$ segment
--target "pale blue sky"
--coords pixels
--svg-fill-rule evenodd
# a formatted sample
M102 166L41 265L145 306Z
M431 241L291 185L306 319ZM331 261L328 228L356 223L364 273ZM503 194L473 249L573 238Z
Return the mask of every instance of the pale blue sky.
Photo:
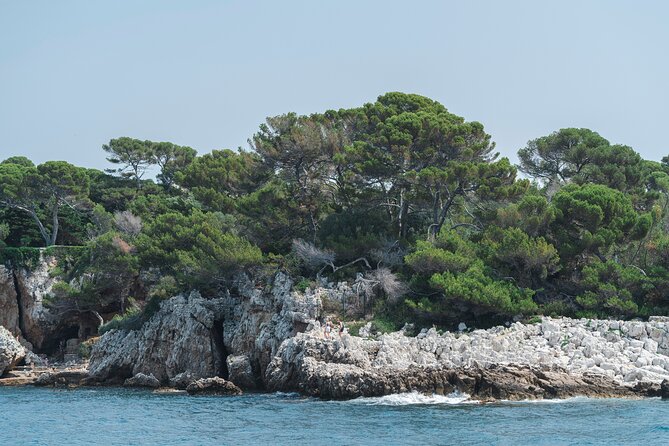
M423 94L443 103L451 112L483 123L503 154L512 158L528 140L568 126L589 127L613 142L631 145L645 157L658 160L669 152L664 132L669 122L669 2L661 0L501 1L185 1L38 1L0 0L0 159L20 154L39 162L59 158L83 166L107 167L101 145L113 137L126 136L190 145L202 153L215 149L243 146L266 116L292 111L307 113L361 105L390 90Z

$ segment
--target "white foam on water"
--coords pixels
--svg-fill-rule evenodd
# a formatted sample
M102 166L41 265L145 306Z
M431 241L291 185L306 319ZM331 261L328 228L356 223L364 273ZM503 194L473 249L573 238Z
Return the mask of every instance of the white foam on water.
M477 404L480 402L470 399L469 395L463 393L455 392L449 395L425 394L413 391L408 393L394 394L378 397L362 397L349 401L352 403L368 405L402 406L409 405L447 405L470 404Z
M500 403L509 404L556 404L563 403L584 402L600 400L601 399L596 398L581 396L577 396L561 399L537 399L515 400L499 400Z

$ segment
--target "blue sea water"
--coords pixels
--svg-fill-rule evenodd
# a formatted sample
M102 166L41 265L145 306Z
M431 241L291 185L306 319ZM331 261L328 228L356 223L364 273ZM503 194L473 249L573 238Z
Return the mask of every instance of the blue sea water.
M0 445L209 445L392 445L396 444L511 445L669 445L669 402L658 399L632 400L611 399L605 400L578 398L556 402L503 402L492 404L471 404L461 396L429 397L412 394L338 402L321 401L290 394L250 394L239 397L193 397L176 394L155 394L148 391L111 388L63 390L27 388L0 388Z

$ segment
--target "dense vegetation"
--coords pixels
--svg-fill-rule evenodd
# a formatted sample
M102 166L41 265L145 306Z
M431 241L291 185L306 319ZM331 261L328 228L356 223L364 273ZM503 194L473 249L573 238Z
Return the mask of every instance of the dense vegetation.
M31 247L61 245L81 247L61 271L66 279L53 297L53 304L123 313L193 287L207 294L231 285L230 278L240 269L268 275L279 268L290 271L300 290L319 280L350 280L365 302L361 311L447 327L464 320L480 325L539 314L632 318L669 311L669 157L660 162L644 160L630 146L614 145L590 129L568 128L530 141L519 152L519 167L500 157L482 124L455 116L439 103L418 95L388 93L361 107L302 116L291 113L269 118L249 140L252 151L217 150L199 157L192 148L122 137L102 146L114 168L105 172L81 168L59 160L36 165L22 156L11 157L0 163L0 256L10 262ZM155 181L146 178L150 169L157 173Z

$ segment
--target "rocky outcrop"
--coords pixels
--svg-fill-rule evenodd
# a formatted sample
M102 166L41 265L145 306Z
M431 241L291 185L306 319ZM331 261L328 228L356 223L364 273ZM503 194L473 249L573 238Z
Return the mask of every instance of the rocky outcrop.
M21 361L26 357L26 350L15 338L13 334L0 325L0 377L17 365Z
M664 399L669 399L669 379L664 379L660 385L660 396Z
M321 301L318 294L303 294L292 291L292 280L285 274L277 273L269 287L260 286L245 275L237 277L232 292L227 293L223 299L224 320L223 318L223 338L227 352L231 355L246 355L250 362L255 376L262 377L268 365L284 340L313 327L321 312Z
M89 368L92 382L121 382L139 373L152 374L163 384L173 383L182 388L186 381L192 382L202 378L220 377L229 379L243 388L262 387L264 371L284 340L314 325L320 309L320 301L291 291L292 283L286 275L278 273L269 288L259 287L246 276L238 277L232 290L215 299L204 299L196 291L187 296L178 296L161 303L160 310L147 321L139 330L129 331L114 330L104 334L92 349Z
M94 317L73 311L64 313L54 314L45 305L45 300L50 294L53 287L59 280L54 271L58 265L56 257L41 252L38 259L30 267L17 265L13 267L6 265L0 265L0 323L20 339L26 348L39 352L54 353L59 349L61 341L78 336L81 319L90 319Z
M196 291L187 296L178 296L162 303L159 311L144 324L141 330L131 331L114 330L104 334L92 349L89 368L91 378L98 381L122 381L140 373L147 375L151 374L161 382L166 382L181 373L188 372L196 379L215 376L221 373L224 360L223 353L216 344L216 331L221 323L221 300L205 300Z
M61 327L59 317L49 312L44 305L44 300L50 293L53 286L57 281L50 273L57 265L55 257L42 255L40 260L33 269L19 268L14 270L16 291L21 319L19 323L23 337L37 349L42 349L50 339L57 337L57 333Z
M36 381L34 383L35 386L64 387L77 387L84 383L88 375L87 370L61 370L63 371L48 372L40 374Z
M13 271L5 266L0 264L0 326L4 327L16 336L21 334L19 323L19 307L15 287Z
M123 384L126 387L137 387L156 388L160 387L160 381L156 377L151 374L147 375L142 373L139 373L134 376L125 380Z
M186 390L188 394L193 395L241 395L242 391L240 388L231 382L219 377L214 377L210 378L204 378L196 381L187 386Z
M438 393L459 390L480 399L559 398L576 395L605 396L660 395L660 381L669 377L669 323L663 321L631 322L560 319L544 318L540 325L513 324L510 328L500 327L463 334L453 333L440 334L435 330L424 331L416 337L408 337L401 332L381 336L378 340L364 339L345 335L341 340L323 340L318 332L304 333L285 341L267 370L265 379L270 390L296 391L324 398L352 398L360 396L377 396L413 390Z

